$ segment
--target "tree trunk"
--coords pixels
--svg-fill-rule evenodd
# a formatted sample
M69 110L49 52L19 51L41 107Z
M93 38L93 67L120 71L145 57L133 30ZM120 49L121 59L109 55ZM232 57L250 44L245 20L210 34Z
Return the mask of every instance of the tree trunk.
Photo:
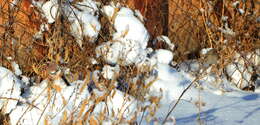
M168 0L127 0L127 4L130 8L139 10L145 19L145 25L149 32L151 36L151 39L158 36L159 35L167 35L168 29Z

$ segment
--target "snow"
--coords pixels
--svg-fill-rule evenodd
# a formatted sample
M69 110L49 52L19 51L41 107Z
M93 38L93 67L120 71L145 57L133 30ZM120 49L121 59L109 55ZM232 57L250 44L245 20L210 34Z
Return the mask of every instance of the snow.
M115 90L110 93L116 93L112 96L112 94L108 97L110 97L108 102L107 103L107 104L111 111L115 112L115 117L116 115L119 119L119 117L122 116L125 118L127 118L129 116L133 115L133 114L137 107L137 100L136 100L132 97L128 95L126 95L120 91L119 90Z
M88 98L89 94L87 90L88 89L86 89L81 92L80 93L79 89L84 83L80 81L77 81L77 83L74 83L74 86L67 86L63 88L62 88L60 92L53 90L48 91L47 87L49 83L47 81L43 81L39 86L34 86L30 87L30 97L25 99L30 105L27 104L17 105L15 109L10 113L11 123L12 124L17 124L17 123L29 125L33 125L38 123L42 124L45 119L56 125L60 123L59 122L61 118L64 111L65 111L69 114L73 113L74 110L79 107L84 99ZM57 85L61 85L65 84L60 81L55 81Z
M226 35L234 36L237 34L230 28L229 28L227 23L225 23L224 28L219 28L219 29L222 33ZM226 21L227 21L228 17L223 17L223 20Z
M10 63L12 64L12 68L14 69L15 76L16 74L18 76L22 74L22 72L19 67L19 65L15 62Z
M71 31L72 35L76 38L78 43L81 48L83 44L83 38L84 36L88 37L90 42L95 42L98 36L98 34L101 28L101 24L98 20L98 3L91 0L84 0L75 5L75 7L70 5L67 3L65 4L61 7L59 7L58 2L57 0L51 0L44 3L40 1L33 1L34 5L37 6L43 11L43 15L47 18L48 23L54 23L56 19L56 17L59 12L59 11L63 11L68 18L68 19L71 23ZM59 8L61 9L63 10L59 10Z
M138 10L134 10L134 15L143 23L144 23L144 19L145 20L140 11Z
M5 68L1 67L0 68L0 108L3 113L6 114L10 113L16 106L20 98L21 91L20 86L21 86L20 82L15 76L12 72Z
M167 36L161 35L162 36L159 36L158 35L157 40L165 42L169 47L170 50L173 51L175 50L175 46Z
M48 23L54 23L55 21L56 16L58 12L58 4L57 0L52 0L45 2L42 7L43 12L48 21Z
M140 45L142 49L145 49L147 45L148 39L149 41L149 36L148 32L144 26L144 24L139 20L134 15L133 11L128 8L122 7L119 12L118 12L114 22L114 26L117 32L113 35L115 40L123 37L124 38L120 40L127 42L130 41L136 42L135 43Z
M173 59L173 53L171 51L162 49L159 49L155 51L155 53L152 58L156 58L159 63L166 64L170 64L170 63Z
M112 4L113 5L110 5L104 6L102 10L103 10L106 15L110 18L111 18L112 23L116 31L113 35L113 39L97 47L96 53L99 55L103 56L107 63L125 65L136 64L143 61L143 60L146 56L146 52L145 49L146 49L149 38L149 36L148 32L144 26L144 25L135 15L134 17L134 13L131 9L124 7L119 8Z
M110 65L105 65L103 68L101 73L105 79L107 79L112 80L116 78L116 77L119 73L120 69L118 65L117 65L114 67L108 66Z
M251 80L251 77L254 69L255 70L257 71L259 69L253 67L247 66L247 63L249 63L253 65L258 66L259 64L259 55L257 53L258 50L257 49L255 54L245 54L245 57L242 57L242 55L238 53L236 53L234 57L234 61L228 65L226 67L226 71L229 76L232 80L231 81L238 86L238 87L243 88L250 84Z
M85 13L83 12L87 12L91 14L91 15L95 15L96 12L99 11L98 7L100 3L96 2L92 0L83 0L81 1L74 5L81 10L84 10L81 12Z
M260 97L259 99L260 93L242 92L243 91L233 89L233 91L225 93L219 94L214 91L208 89L204 90L200 90L193 87L185 93L180 102L174 110L171 116L175 118L178 125L189 125L198 124L199 112L201 118L201 122L205 124L221 124L225 125L234 124L248 124L257 125L259 122L259 118L258 118L260 114L259 109ZM153 90L157 90L158 93L159 88L162 88L164 96L162 100L161 107L158 111L157 116L160 119L159 122L162 123L171 106L175 103L184 89L191 83L192 79L188 74L183 72L184 71L179 72L165 64L161 64L159 67L159 80L155 82L153 86ZM200 99L201 102L205 103L205 106L201 106L201 110L200 113L198 107L194 104Z
M214 48L205 48L201 50L201 54L204 55L205 55Z
M19 0L13 0L10 5L11 5L12 8L16 6L18 4Z
M94 16L85 12L80 12L82 13L77 14L77 19L74 20L71 26L72 32L74 35L75 36L79 37L78 39L83 39L81 38L80 38L82 35L87 36L93 39L90 39L90 41L95 41L96 37L97 38L99 30L101 29L101 26L97 18L97 17ZM82 23L82 28L81 26Z
M249 124L256 125L260 122L258 118L260 114L259 110L259 106L256 104L260 102L260 100L258 97L259 94L254 94L246 93L248 94L243 94L239 97L226 96L226 95L221 96L217 96L207 92L202 92L201 95L202 101L206 103L204 107L202 107L201 116L201 121L206 124L227 124L225 125L232 124ZM194 105L195 104L190 104L186 102L183 102L180 107L176 108L176 111L174 112L177 123L178 124L183 124L187 125L191 124L195 124L197 123L198 111ZM185 109L186 106L191 107L193 106L193 110L189 108L190 109ZM182 112L186 113L185 115L181 113ZM184 105L183 107L181 106ZM182 115L177 115L180 114Z
M112 2L111 5L104 6L102 9L102 10L107 16L110 20L111 22L112 20L113 14L114 16L116 12L116 8L117 8Z
M235 9L236 8L239 6L240 2L241 1L236 1L232 3L232 5Z
M123 50L123 45L122 47L121 43L117 42L113 42L107 41L109 42L104 43L96 48L96 53L99 58L99 56L103 56L103 57L107 63L112 64L116 64L121 56L119 56L120 54Z
M167 114L180 97L180 101L177 106L170 115L167 120L166 124L188 125L201 124L221 124L225 125L240 124L246 124L255 125L259 124L260 109L259 105L260 101L259 87L255 92L244 92L235 87L232 82L237 83L241 82L241 86L245 87L250 79L253 68L247 67L244 59L238 54L234 57L234 61L226 67L227 74L231 77L231 82L224 77L218 78L212 71L212 67L208 65L208 69L204 69L197 60L191 60L181 63L178 69L174 68L169 65L173 61L175 45L171 42L167 36L158 36L157 39L163 41L169 46L169 50L165 49L157 49L147 48L149 35L143 23L143 19L139 12L135 12L128 8L122 7L118 4L112 4L103 6L102 11L110 20L115 32L110 34L113 38L99 45L95 50L97 57L102 57L106 62L102 68L91 72L90 81L84 81L78 80L68 85L60 78L53 80L45 80L38 84L31 84L30 78L23 76L18 64L12 62L14 73L0 66L0 107L3 114L9 114L11 124L33 125L38 124L43 125L45 120L54 125L61 124L62 117L66 114L72 117L74 122L83 119L83 114L90 110L94 106L92 114L95 120L105 110L105 118L103 124L112 124L120 119L129 120L136 114L137 119L136 123L149 124L162 124ZM68 16L71 23L71 27L72 33L80 46L84 45L83 36L87 36L91 42L95 42L101 29L99 19L100 3L90 0L84 0L70 8L66 3L63 9ZM144 100L140 100L114 86L119 84L116 80L120 72L120 67L130 65L135 64L142 73L144 71L149 72L149 76L142 76L138 74L132 78L133 84L141 77L145 77L144 81L144 85L152 83ZM57 0L53 0L43 3L33 2L39 7L42 3L42 10L49 23L54 23L58 8L57 5ZM245 58L250 59L250 64L259 65L260 49L253 54L246 54ZM110 84L111 88L106 88L104 83L98 80L103 78L117 82ZM224 29L219 29L226 34L232 35L235 33L226 25ZM158 105L151 101L147 101L152 97L161 99ZM213 48L204 48L201 53L205 55ZM91 60L94 65L99 63L96 59L92 58ZM198 80L194 82L197 76L202 76ZM191 87L181 96L187 87ZM148 107L144 112L141 109ZM154 112L156 115L149 115ZM24 93L20 92L23 88ZM70 13L73 9L74 13Z
M95 14L98 13L97 6L93 1L88 0L84 0L84 1L79 3L79 4L77 7L79 8L74 8L71 10L76 14L71 14L69 19L72 23L71 25L72 33L78 40L78 41L81 47L82 45L83 36L85 36L89 37L91 42L95 42L96 39L101 28L101 25L99 21L98 20L98 15ZM80 11L77 9L81 9L81 11Z
M238 11L242 16L245 12L245 10L244 10L240 8L239 7Z
M239 90L235 89L229 92L216 93L213 89L208 89L202 90L192 87L184 94L184 95L166 123L171 124L176 120L176 124L181 124L189 125L196 124L200 121L197 120L200 114L201 122L207 124L225 124L258 124L258 117L260 114L259 109L260 97L259 99L260 93L243 92ZM43 115L39 123L43 123L46 118L54 124L58 124L64 110L65 112L71 113L81 104L83 100L88 98L90 96L86 88L81 94L77 90L83 86L84 81L78 81L70 86L66 86L60 81L56 81L56 85L64 86L61 92L56 92L56 96L51 96L50 100L48 100L48 94L46 88L48 85L47 81L44 81L37 86L30 87L30 97L19 100L27 100L28 103L24 103L17 105L17 101L12 100L12 103L9 102L6 113L10 113L11 123L15 125L20 118L20 124L36 124L40 118L41 115ZM142 121L143 124L149 124L162 123L171 106L175 103L183 91L191 82L194 78L190 74L183 71L178 71L166 64L159 63L157 67L158 69L158 80L152 85L151 92L154 94L151 96L163 96L156 116L159 120L151 120L150 122ZM111 112L113 111L117 117L123 115L124 117L131 116L137 109L138 101L122 92L117 90L112 90L111 94L108 97L107 103L99 103L95 109L95 113L98 113L107 106ZM3 89L3 83L7 87L5 83L13 83L8 87L17 86L17 87L13 93L16 93L14 98L20 99L20 83L10 71L0 67L1 77L1 92L9 91L7 89ZM97 96L98 97L104 96L104 92L103 94L94 89ZM200 112L196 103L201 100ZM204 80L205 84L211 81ZM1 100L1 104L6 101ZM0 97L4 97L2 93ZM108 69L112 67L107 66ZM43 114L44 108L46 110ZM160 89L162 89L162 94L160 90ZM109 121L105 122L109 124Z
M158 79L152 86L152 91L156 91L153 93L159 93L161 87L162 91L163 89L163 93L164 95L163 100L167 102L167 100L171 100L171 98L177 99L180 95L182 92L187 86L191 81L192 80L188 75L183 72L177 72L177 70L170 68L170 66L166 64L159 64L158 67Z
M109 41L107 42L106 42L96 48L96 52L98 56L102 56L107 63L111 64L115 64L126 65L135 64L142 61L146 56L146 51L132 41L125 42L119 41Z

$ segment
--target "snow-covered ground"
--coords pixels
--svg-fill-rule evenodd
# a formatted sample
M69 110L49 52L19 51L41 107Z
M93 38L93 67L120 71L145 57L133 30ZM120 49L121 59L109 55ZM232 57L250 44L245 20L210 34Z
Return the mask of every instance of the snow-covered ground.
M166 123L169 124L176 122L177 125L181 124L186 125L192 125L201 123L206 124L215 124L228 125L232 124L251 125L259 125L260 107L260 93L245 92L234 89L232 91L224 93L217 93L218 89L208 89L202 90L197 88L191 87L184 95L175 109L174 109ZM1 108L3 108L9 97L9 103L4 111L6 113L10 113L11 123L15 123L22 115L20 122L23 124L37 124L42 112L40 109L43 109L47 102L47 91L43 92L47 84L45 80L40 86L33 86L30 88L31 92L27 98L24 96L19 96L20 89L22 81L19 81L11 72L6 69L1 67L0 69L1 75L0 87L1 91ZM157 120L153 120L148 123L144 120L140 123L145 124L152 124L161 123L170 109L179 97L183 91L191 82L193 78L189 74L182 71L178 71L165 64L159 64L158 69L158 79L152 86L152 91L156 92L160 87L163 91L163 97L160 103L160 106L156 114ZM87 91L82 94L77 95L77 86L84 84L84 82L77 82L72 86L64 87L61 92L56 95L56 99L52 99L48 104L56 103L56 106L52 107L52 112L46 112L47 115L55 116L51 123L57 124L62 115L59 115L59 111L67 110L67 113L72 112L74 108L78 106L80 102L89 96ZM109 108L119 109L123 105L134 110L135 106L131 103L132 107L128 107L130 104L124 102L124 94L117 90L113 90L117 92L113 97L110 103L108 103ZM102 109L102 104L99 104L95 110L97 112ZM68 103L64 105L64 98ZM6 85L12 85L13 89L8 86ZM35 107L28 108L33 105L35 105ZM24 115L25 110L29 110ZM18 100L22 102L18 104ZM42 116L42 120L46 117ZM9 93L9 94L4 94L4 92ZM140 120L141 116L137 119ZM11 94L11 90L14 92ZM11 100L16 98L17 100ZM74 100L78 100L75 103ZM36 99L36 101L32 101Z
M83 0L79 5L80 11L66 3L63 8L68 15L71 26L71 31L80 47L82 46L83 36L89 37L91 42L95 42L101 29L101 25L98 19L101 11L106 16L115 30L112 39L103 43L96 48L96 52L97 58L103 58L107 64L102 69L92 72L93 80L87 81L76 81L67 86L62 79L57 79L51 82L45 80L38 84L29 85L29 78L23 76L18 64L13 62L14 73L0 66L0 107L3 114L9 114L11 125L19 123L23 125L45 124L47 122L55 125L59 124L66 118L73 117L74 122L78 120L86 120L83 115L90 111L96 116L105 110L111 114L107 113L102 124L110 124L122 118L129 120L137 113L137 123L146 124L161 124L164 120L185 89L191 84L192 85L184 94L175 108L166 121L166 124L181 124L185 125L204 124L216 124L231 125L235 124L248 125L257 125L260 121L260 93L254 92L244 92L231 85L232 83L224 79L217 82L214 76L208 75L198 80L192 75L191 71L200 71L196 73L204 73L197 62L191 63L186 66L181 66L177 69L170 66L174 56L174 46L165 35L157 38L169 45L169 49L157 49L147 48L149 38L149 34L142 21L139 13L121 5L112 3L101 8L99 3L91 0ZM152 107L154 105L147 101L142 102L134 97L123 92L116 87L110 91L103 87L95 84L95 79L101 75L108 80L115 80L120 70L120 66L127 66L134 65L141 69L144 69L153 72L145 81L156 81L150 87L150 92L144 97L162 97L160 101L154 116L149 119L148 117L152 110L146 110L143 114L138 106L145 105ZM45 18L51 23L55 22L55 17L58 15L57 0L51 0L45 3L34 2L34 5L41 9ZM231 78L239 81L242 76L232 74ZM237 72L236 67L229 67L230 71ZM119 83L112 83L111 85L118 85ZM207 54L209 49L202 53ZM247 79L251 77L246 73ZM215 81L219 86L214 86ZM244 66L241 62L240 68ZM259 60L259 56L255 57ZM95 63L98 63L94 58Z
M216 88L212 89L206 89L202 90L192 87L185 93L182 99L174 110L171 115L176 121L177 125L181 124L186 125L192 125L201 123L209 125L213 125L217 124L224 125L232 125L236 124L247 125L258 125L260 121L259 117L260 115L260 93L248 92L241 91L234 88L232 91L223 93L216 91L221 91ZM155 83L154 87L162 87L164 91L164 98L162 101L162 105L157 115L163 120L170 109L176 101L181 94L184 89L190 84L192 79L190 79L188 74L186 73L175 71L177 70L172 68L164 65L159 67L159 78L162 78ZM199 104L201 105L199 109ZM200 117L200 120L197 119Z

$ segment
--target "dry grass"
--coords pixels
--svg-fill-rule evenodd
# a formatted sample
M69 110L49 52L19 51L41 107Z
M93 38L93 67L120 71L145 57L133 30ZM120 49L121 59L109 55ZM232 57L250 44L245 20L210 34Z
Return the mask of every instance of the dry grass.
M36 69L42 70L41 68L47 63L55 63L61 67L65 67L70 68L72 73L80 72L78 76L85 76L86 72L92 68L89 58L96 56L94 54L95 44L88 42L88 38L85 38L84 43L82 48L78 47L75 40L70 33L69 23L66 18L66 15L60 16L54 24L49 24L48 26L50 30L43 32L42 36L38 38L33 35L39 30L39 25L35 26L30 24L34 22L45 22L45 20L38 15L36 15L36 19L30 17L36 12L38 12L36 8L33 10L24 10L28 7L25 5L31 4L26 0L11 9L10 5L10 1L1 1L1 16L0 21L1 27L0 32L1 36L0 45L1 61L1 65L10 69L12 69L10 62L14 61L18 63L24 74L31 77L36 75L45 76L40 72ZM31 12L31 14L27 14L27 12ZM25 26L18 24L26 24ZM9 56L12 59L8 59ZM7 18L12 17L14 18Z
M197 55L201 48L209 47L216 48L220 57L227 56L231 54L230 50L234 51L238 51L251 52L258 48L259 48L259 36L258 31L259 27L259 23L256 22L256 18L260 15L256 12L259 10L259 2L251 0L245 3L241 2L240 3L237 8L233 7L232 4L236 1L230 1L214 0L210 1L198 0L183 1L177 0L170 0L169 5L170 10L169 21L169 36L172 41L178 45L179 57L184 59L189 58L189 55ZM219 29L221 28L224 29L226 25L236 33L234 34L225 33ZM239 7L246 11L242 15L238 11ZM227 21L223 20L223 17L228 17ZM226 39L229 42L225 42Z
M241 59L245 61L246 70L253 68L256 72L258 69L253 67L260 67L256 64L250 63L253 57L249 58L244 57L249 53L256 53L256 50L259 49L260 42L259 25L259 21L256 20L260 17L259 13L260 5L256 0L249 0L245 2L240 1L235 5L235 0L228 1L220 0L213 0L209 1L203 0L192 0L188 1L174 0L169 0L169 30L168 34L170 38L177 46L177 55L174 59L178 62L182 62L186 60L192 59L196 59L201 60L202 65L203 62L215 59L206 57L206 59L200 55L201 48L214 48L214 55L216 55L217 59L213 66L212 71L216 73L220 77L225 75L226 66L232 63L235 63L234 60ZM239 84L235 83L239 88L241 88ZM236 57L237 53L241 56ZM240 72L242 73L245 72L245 70Z
M10 58L15 59L16 55L16 52L20 46L28 46L28 41L31 41L32 36L38 29L39 24L37 23L40 23L39 19L35 18L38 16L39 18L39 15L37 15L37 11L34 11L33 8L27 9L28 4L27 2L29 1L23 1L17 4L18 6L11 7L14 5L10 4L10 0L4 0L0 2L1 7L0 14L1 12L0 23L0 37L1 35L0 41L1 65L10 68L10 64L7 58L8 57L12 57ZM18 7L21 6L23 7Z
M157 1L157 2L146 0L141 2L140 0L127 0L126 3L129 7L140 10L143 15L147 19L145 23L152 36L151 40L158 35L164 34L168 34L168 36L177 47L175 54L174 61L180 63L192 59L200 60L201 64L207 63L211 63L213 68L212 71L216 73L220 77L227 74L225 72L227 65L234 63L237 58L245 62L246 71L253 67L259 67L259 63L252 64L250 61L255 57L245 58L250 53L252 53L256 55L256 51L260 49L259 18L260 14L259 13L260 6L257 0L240 1L235 5L236 0L227 1L221 0L190 0L186 1L180 0ZM202 56L200 52L202 48L213 48L213 51L206 57ZM149 47L156 49L161 47L160 43L153 47L150 41ZM252 68L256 71L249 73L254 74L259 74L258 68ZM238 88L242 88L238 83L234 83ZM164 20L169 20L166 24ZM242 75L245 71L241 71ZM236 57L237 54L241 56ZM168 7L168 10L164 9ZM153 7L155 5L158 7Z
M215 72L220 75L224 74L225 66L233 62L235 53L241 53L241 58L248 52L253 53L256 49L260 49L259 32L259 22L255 21L260 16L257 12L260 4L253 0L241 3L236 7L231 6L234 1L214 0L209 1L203 0L192 0L188 1L176 0L169 0L169 4L161 1L162 5L158 8L158 12L153 12L152 6L156 5L154 1L150 2L146 0L139 5L140 1L136 0L134 4L133 1L123 1L132 8L139 8L147 19L146 25L152 36L152 38L162 34L167 34L174 43L178 46L175 59L178 63L184 61L191 59L198 59L203 61L199 53L202 48L214 48L216 54L218 58L215 68ZM70 69L70 74L66 74L60 73L70 82L80 79L86 81L80 90L86 89L91 80L90 73L96 70L101 70L106 63L102 58L96 58L95 49L98 45L110 40L114 31L113 27L107 17L101 13L100 20L102 28L96 43L91 43L85 36L82 47L79 47L75 39L70 33L70 23L67 19L66 15L61 15L56 18L56 23L47 25L50 30L43 32L42 36L38 38L33 35L39 30L40 23L47 21L40 17L39 11L35 8L30 8L28 11L29 0L24 0L16 6L11 8L10 0L4 0L0 2L1 7L0 14L0 66L6 67L13 70L11 64L14 61L18 63L23 72L23 74L32 78L35 77L35 82L39 82L43 79L49 78L48 71L50 63L57 65L61 70ZM132 124L137 124L137 117L139 113L150 112L150 114L145 118L147 121L155 119L155 114L159 107L161 97L152 96L147 98L145 97L149 92L149 88L154 81L144 84L144 82L152 71L149 69L140 69L135 66L121 66L119 75L113 80L107 80L103 78L93 80L98 90L106 92L103 96L98 96L92 93L91 97L88 98L83 101L77 112L70 114L63 112L63 117L60 124L70 124L75 125L88 123L92 125L102 124L102 122L112 112L108 112L107 107L104 107L99 114L93 113L96 105L106 102L114 95L115 82L122 84L128 83L129 86L120 89L125 92L125 102L129 101L129 97L134 97L143 102L149 102L154 105L146 106L140 105L130 120L126 120L122 114L126 111L122 107L117 116L112 113L116 119L113 124L125 123ZM48 86L49 100L53 94L60 92L60 86ZM0 114L0 123L7 124L7 116ZM234 34L225 32L227 29L226 25L236 33ZM100 0L104 6L111 0ZM100 63L96 64L92 64L90 59L95 59ZM243 8L244 14L239 13L238 8ZM44 118L45 124L50 124L48 118ZM137 81L133 82L134 77L139 77ZM169 10L163 8L168 5ZM223 20L225 16L229 19ZM249 63L248 67L254 65ZM166 24L169 28L164 28ZM88 103L91 101L95 103Z
M47 21L39 16L37 8L33 8L33 10L27 10L30 4L29 0L25 0L13 7L9 0L1 1L1 15L5 15L0 17L0 33L1 37L0 44L0 65L9 69L14 70L11 64L14 61L19 65L24 75L34 79L34 82L39 83L44 79L50 79L47 88L43 91L47 91L48 95L47 103L51 101L52 97L61 91L61 87L52 84L53 80L49 73L53 66L54 65L60 68L62 73L58 77L63 76L70 82L80 79L85 81L84 85L80 89L79 94L86 88L91 81L90 74L96 70L101 70L106 63L100 58L96 58L95 52L95 48L104 42L111 40L111 35L114 31L114 30L108 18L101 13L100 20L102 28L96 43L89 42L88 38L84 37L83 43L82 47L79 47L74 37L70 33L70 23L67 19L66 15L61 14L56 18L56 23L46 25L49 29L48 31L44 31L40 37L35 36L40 26L39 24ZM137 120L137 115L141 112L148 110L152 113L146 117L151 120L159 106L160 97L153 96L148 98L144 98L149 92L149 88L153 82L146 84L143 83L147 78L151 70L140 70L135 66L121 66L120 69L122 69L115 80L107 80L101 77L100 79L93 79L95 86L99 91L103 91L105 92L103 96L98 96L92 93L90 97L82 101L82 105L71 114L64 112L60 124L70 124L75 125L88 123L92 125L101 124L104 119L107 119L110 114L107 109L109 107L104 107L98 115L93 112L97 105L101 103L105 103L114 96L115 82L117 81L122 82L118 84L129 84L124 88L120 90L125 92L124 102L130 102L129 98L135 97L142 102L149 102L154 105L144 107L143 105L139 105L138 108L128 121L123 115L128 107L127 105L118 110L119 114L115 115L113 110L112 115L117 119L112 122L115 124L125 123L136 124ZM42 112L40 119L44 119L44 124L49 125L50 121L49 117L43 117L45 110L48 106L55 106L52 104L47 104ZM90 59L95 59L100 63L96 64L92 64ZM70 69L70 74L64 74L65 69ZM138 80L133 83L132 78L139 77ZM7 117L1 116L1 121L4 122ZM64 106L68 100L64 100ZM104 4L107 2L103 1L101 2ZM27 109L24 113L28 113Z

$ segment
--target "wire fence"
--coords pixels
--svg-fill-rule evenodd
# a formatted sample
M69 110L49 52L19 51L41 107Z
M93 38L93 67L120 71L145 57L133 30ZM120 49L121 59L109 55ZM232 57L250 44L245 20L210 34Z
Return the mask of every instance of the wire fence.
M146 20L146 24L154 36L161 34L168 34L169 38L177 45L176 55L174 60L180 63L181 62L186 60L195 59L202 61L210 61L214 60L211 53L204 57L200 53L203 48L213 48L215 52L213 55L218 59L211 64L216 65L218 74L221 75L226 74L232 81L234 73L230 73L226 71L228 65L235 65L236 69L234 72L239 72L242 80L233 80L237 86L245 80L247 84L257 81L259 74L259 50L260 46L259 39L259 13L256 12L259 10L259 3L253 0L245 1L233 1L213 0L209 1L203 0L191 0L187 1L177 0L170 0L168 1L157 1L164 5L162 5L154 11L158 11L157 15L151 15L147 12L145 13L145 17L152 20ZM32 66L41 64L52 58L58 58L58 56L65 56L64 52L50 56L50 50L57 51L59 52L59 47L71 48L70 45L74 46L74 49L70 49L65 53L73 52L80 53L86 56L94 51L90 51L88 54L84 54L70 41L70 44L66 44L60 38L58 44L53 45L46 42L49 38L54 39L57 37L49 34L58 34L57 31L47 33L43 35L42 39L35 39L37 32L41 29L40 25L46 21L41 15L41 13L36 7L30 7L30 3L29 0L18 0L15 3L8 0L1 1L0 15L0 57L1 55L0 65L12 69L11 62L10 60L14 60L20 65L22 69L30 75L36 73ZM141 11L148 11L152 12L151 6L156 4L150 4L144 5ZM79 61L81 57L76 57L74 58L70 58L71 63L76 63L75 60ZM86 66L87 64L76 65L78 66L74 69L82 69L82 65ZM59 25L51 25L54 27L64 25L60 23ZM67 42L69 37L65 36L66 40ZM242 65L245 69L239 69ZM163 18L159 20L154 17ZM158 26L154 28L150 25ZM169 27L161 29L167 25ZM243 88L247 85L243 85L244 86L238 88ZM87 60L81 60L87 62Z
M168 34L170 38L177 46L177 54L176 61L180 62L191 59L196 59L200 60L202 64L209 61L215 68L214 72L220 77L225 76L235 85L239 88L244 89L251 87L259 86L259 76L260 70L258 67L260 66L259 55L260 44L259 35L259 15L258 11L260 7L258 2L253 0L245 1L236 1L212 0L208 1L202 0L191 0L187 1L177 0L169 0L169 9ZM204 48L210 48L214 51L202 56L201 51Z

